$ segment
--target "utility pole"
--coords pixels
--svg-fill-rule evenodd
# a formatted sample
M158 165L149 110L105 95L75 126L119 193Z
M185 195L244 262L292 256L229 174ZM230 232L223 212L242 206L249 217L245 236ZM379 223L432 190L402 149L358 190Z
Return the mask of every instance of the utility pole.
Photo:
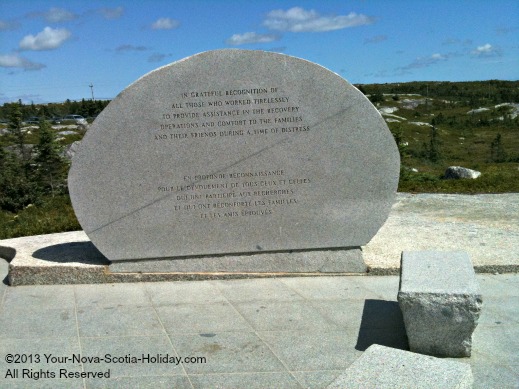
M92 101L94 101L94 98L93 85L91 82L89 86L91 89Z

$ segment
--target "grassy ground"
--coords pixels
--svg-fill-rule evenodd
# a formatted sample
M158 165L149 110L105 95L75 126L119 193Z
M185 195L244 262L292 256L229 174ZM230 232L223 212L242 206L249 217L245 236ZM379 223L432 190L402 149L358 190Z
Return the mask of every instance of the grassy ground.
M506 163L508 164L490 165L484 166L477 171L483 172L479 178L475 179L447 180L443 179L443 168L430 168L429 171L416 173L408 172L404 172L401 177L398 190L401 192L422 193L444 193L467 194L492 193L504 193L519 192L519 175L518 164L514 163Z
M503 120L498 118L514 112L511 107L496 108L490 104L488 111L470 114L470 106L459 103L448 103L431 99L425 105L423 96L401 96L396 100L386 95L384 101L378 103L378 108L398 108L391 115L383 114L392 132L399 135L404 145L402 161L403 170L400 178L399 191L421 193L427 192L440 193L459 193L463 194L519 192L519 120ZM483 174L478 179L446 180L442 178L448 166L461 166L479 171ZM425 145L430 141L432 122L436 127L440 142L439 148L441 156L440 160L433 163L425 155ZM503 162L496 162L492 157L492 144L499 133L501 137L501 147L505 157ZM404 109L402 102L403 98L421 100L422 104L413 109Z
M76 218L68 196L63 194L62 196L50 197L46 198L41 205L35 206L29 206L15 214L6 211L0 210L0 239L5 239L17 237L69 231L80 230L81 228Z

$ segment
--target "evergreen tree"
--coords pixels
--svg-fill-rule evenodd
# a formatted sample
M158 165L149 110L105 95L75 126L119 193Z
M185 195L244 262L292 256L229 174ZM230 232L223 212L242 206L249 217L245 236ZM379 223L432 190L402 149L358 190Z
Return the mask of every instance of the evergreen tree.
M507 154L503 147L502 142L501 134L499 132L491 143L490 150L490 160L497 163L506 162L507 158Z
M441 148L442 142L440 138L438 129L434 126L432 126L429 138L429 142L427 143L424 142L424 157L430 161L434 163L441 162L442 158Z
M359 91L365 95L367 94L367 93L364 88L361 84L356 84L358 85L354 85Z
M385 101L384 98L383 94L377 90L376 92L372 94L368 97L372 104L376 104L375 105Z
M49 106L45 105L44 105L42 106L41 107L40 114L42 118L51 118L52 116L50 112Z
M9 105L9 120L7 128L9 132L8 142L14 143L15 148L13 153L0 145L0 208L14 212L32 203L37 203L40 198L40 193L38 184L35 179L34 172L31 165L31 154L30 150L25 143L25 134L22 130L23 107L21 101Z
M22 117L21 102L17 103L13 103L11 107L8 126L8 130L17 148L21 158L23 162L27 163L30 157L29 153L25 144L25 135L22 129Z
M408 156L408 142L405 141L403 131L400 125L395 125L391 131L397 145L401 160L401 161Z
M14 212L38 200L38 191L34 181L28 178L26 170L18 157L13 153L7 151L2 147L0 147L0 209L4 209L9 211Z
M58 188L64 184L64 177L66 169L66 165L60 154L60 149L55 140L55 136L48 122L43 119L40 119L39 128L39 142L36 148L36 155L35 160L37 168L36 175L39 185L44 192L50 192L52 196L54 196Z
M436 117L432 118L431 123L433 126L441 124L445 122L445 117L444 119L443 113L440 112Z

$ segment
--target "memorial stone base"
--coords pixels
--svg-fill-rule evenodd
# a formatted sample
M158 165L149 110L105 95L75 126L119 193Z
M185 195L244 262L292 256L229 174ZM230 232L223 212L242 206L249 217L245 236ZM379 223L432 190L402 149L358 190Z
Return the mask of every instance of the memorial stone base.
M194 256L166 259L152 259L133 261L121 261L113 262L109 267L110 271L116 273L132 272L153 273L173 272L178 273L218 272L231 273L313 273L365 273L367 269L362 257L361 248L346 248L342 249L318 250L299 250L252 254L239 254L212 256Z

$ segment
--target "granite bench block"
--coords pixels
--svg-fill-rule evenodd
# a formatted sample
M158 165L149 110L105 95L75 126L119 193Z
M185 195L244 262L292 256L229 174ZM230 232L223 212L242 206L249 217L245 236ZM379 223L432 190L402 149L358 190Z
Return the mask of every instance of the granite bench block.
M482 297L479 290L471 260L466 252L450 252L423 251L419 252L402 252L400 285L398 295L398 301L403 314L405 326L411 351L430 355L446 357L467 357L471 356L472 335L477 325L482 305Z
M390 388L405 388L426 389L433 388L452 389L472 388L473 378L470 365L454 361L446 360L374 344L367 349L349 368L327 387L328 389L369 388L385 389Z

